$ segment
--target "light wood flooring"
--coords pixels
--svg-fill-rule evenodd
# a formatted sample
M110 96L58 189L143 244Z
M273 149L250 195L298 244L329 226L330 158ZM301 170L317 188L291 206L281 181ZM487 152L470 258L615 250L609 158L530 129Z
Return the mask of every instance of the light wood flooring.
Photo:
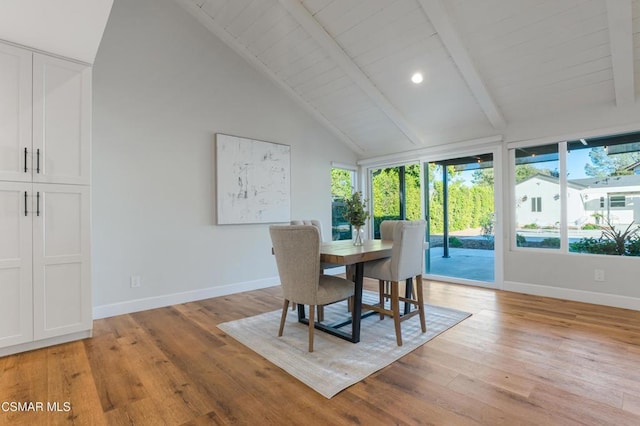
M69 402L73 411L22 413L0 411L0 424L23 425L67 424L92 425L207 425L211 424L256 425L278 424L331 425L351 424L372 425L412 424L459 425L640 425L640 312L485 289L425 281L426 302L473 312L473 316L403 358L328 400L220 331L216 324L281 308L280 291L277 287L94 321L94 338L0 358L0 402Z

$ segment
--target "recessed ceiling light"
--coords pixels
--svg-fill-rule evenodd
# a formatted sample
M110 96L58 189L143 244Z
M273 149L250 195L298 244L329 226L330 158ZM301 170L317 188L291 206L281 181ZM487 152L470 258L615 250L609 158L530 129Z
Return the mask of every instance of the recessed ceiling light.
M423 81L423 77L422 73L418 72L417 72L412 75L411 80L413 83L418 84L422 82Z

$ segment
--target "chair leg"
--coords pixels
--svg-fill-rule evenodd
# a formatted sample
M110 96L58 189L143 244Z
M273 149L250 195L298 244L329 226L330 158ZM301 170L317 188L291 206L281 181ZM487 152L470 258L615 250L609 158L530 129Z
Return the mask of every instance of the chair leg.
M324 321L324 305L317 305L317 317L318 322L320 322Z
M291 306L292 311L295 311L297 306L297 304L296 303L292 303Z
M423 285L422 276L421 274L416 276L415 283L416 281L417 292L416 290L417 295L419 314L422 332L426 332L426 324L424 306Z
M385 281L383 280L379 280L379 301L381 308L384 308L384 304L385 296L384 297L385 291ZM379 314L380 320L384 320L384 315L381 311Z
M398 346L402 346L402 340L400 322L400 315L399 292L399 284L396 280L390 283L391 287L391 309L393 312L394 323L395 325L396 337Z
M314 332L314 328L315 328L314 324L315 322L314 318L315 306L310 304L309 309L309 347L308 351L313 353Z
M285 299L284 300L283 309L281 317L280 325L279 330L278 337L282 337L286 318L288 306L289 304L289 300Z

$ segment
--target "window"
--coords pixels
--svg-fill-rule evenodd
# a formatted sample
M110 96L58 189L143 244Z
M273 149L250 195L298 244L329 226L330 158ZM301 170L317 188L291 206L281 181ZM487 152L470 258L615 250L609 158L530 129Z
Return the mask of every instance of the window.
M626 197L623 195L616 195L610 197L610 207L615 207L624 208L626 205Z
M351 226L348 221L344 219L343 214L345 203L345 198L350 197L355 188L356 176L355 170L339 167L333 167L331 171L332 212L331 227L333 240L347 240L352 238L352 231Z
M542 198L540 197L536 197L531 199L532 203L532 212L540 212L542 211L541 206Z
M560 236L559 227L561 219L561 203L560 198L555 195L560 193L559 172L559 151L558 144L537 147L514 149L515 221L516 246L549 249L560 249ZM545 198L545 208L543 212L542 203Z
M640 203L640 175L636 174L640 164L640 132L581 139L540 146L511 148L510 152L515 179L515 242L517 247L547 248L561 249L566 252L611 255L640 256L640 219L638 207ZM560 241L561 232L565 237ZM542 210L542 198L545 204ZM561 169L565 176L560 176Z

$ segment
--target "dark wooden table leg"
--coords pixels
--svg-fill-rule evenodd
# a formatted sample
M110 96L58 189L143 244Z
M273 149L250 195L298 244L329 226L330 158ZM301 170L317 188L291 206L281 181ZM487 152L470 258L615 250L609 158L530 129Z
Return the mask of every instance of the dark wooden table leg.
M360 340L360 332L361 318L362 304L363 282L363 269L364 263L360 262L355 265L355 287L354 300L352 312L352 342L357 344Z

